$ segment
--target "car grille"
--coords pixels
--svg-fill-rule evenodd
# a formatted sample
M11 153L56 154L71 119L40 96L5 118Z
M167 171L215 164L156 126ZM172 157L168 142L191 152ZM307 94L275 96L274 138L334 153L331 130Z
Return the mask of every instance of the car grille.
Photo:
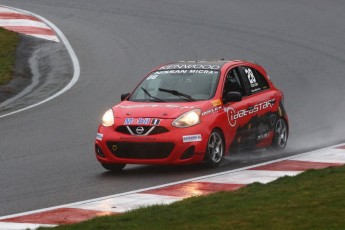
M131 135L152 135L164 133L169 131L168 129L162 126L126 126L122 125L124 126L118 126L115 130L115 131L126 134ZM138 131L139 129L139 133Z
M132 159L163 159L168 157L175 146L174 143L167 142L149 143L122 142L107 142L107 146L114 156L121 158Z

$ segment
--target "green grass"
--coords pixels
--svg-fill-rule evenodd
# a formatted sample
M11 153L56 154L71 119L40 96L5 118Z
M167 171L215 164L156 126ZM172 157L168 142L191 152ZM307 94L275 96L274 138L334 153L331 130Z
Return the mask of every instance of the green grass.
M311 170L294 177L284 177L266 185L256 183L234 192L222 192L203 197L193 197L170 205L154 206L140 209L116 216L108 216L96 218L79 224L60 226L56 229L72 230L117 229L147 229L151 230L186 229L276 229L345 229L345 167Z
M16 48L19 42L19 38L18 34L13 32L7 31L1 28L0 29L0 85L2 85L6 83L10 80L11 80L14 69L15 61L15 54Z

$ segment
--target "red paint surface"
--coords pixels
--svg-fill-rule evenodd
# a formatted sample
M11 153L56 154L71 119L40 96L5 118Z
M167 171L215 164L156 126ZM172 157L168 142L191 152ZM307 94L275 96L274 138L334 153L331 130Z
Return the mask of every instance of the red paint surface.
M164 195L168 196L185 197L204 195L221 191L234 191L246 186L245 184L225 184L217 183L197 182L187 182L189 183L184 183L152 190L141 192L147 194Z
M47 35L55 35L55 32L50 29L40 28L36 27L24 26L5 26L2 28L4 28L8 30L20 33L26 34L30 34Z
M283 171L305 171L309 169L320 169L330 167L335 167L343 165L344 164L334 163L328 163L316 162L298 161L290 160L286 160L284 161L278 162L266 165L253 168L247 170L262 170Z
M45 224L59 225L64 224L69 224L76 223L94 218L94 217L107 215L116 214L111 212L105 212L89 210L78 209L70 208L61 208L53 210L37 213L13 218L5 219L1 221L7 222L22 223Z
M36 21L41 21L38 18L28 15L16 13L0 13L0 19L26 19Z

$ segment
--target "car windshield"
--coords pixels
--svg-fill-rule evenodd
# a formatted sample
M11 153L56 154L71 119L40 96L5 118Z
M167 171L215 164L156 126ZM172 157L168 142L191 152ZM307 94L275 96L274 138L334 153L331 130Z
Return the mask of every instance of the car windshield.
M164 70L151 73L135 90L129 98L130 101L151 102L166 102L197 101L210 99L214 96L218 83L219 75L219 71L200 69L187 69L189 70L180 69L178 70Z

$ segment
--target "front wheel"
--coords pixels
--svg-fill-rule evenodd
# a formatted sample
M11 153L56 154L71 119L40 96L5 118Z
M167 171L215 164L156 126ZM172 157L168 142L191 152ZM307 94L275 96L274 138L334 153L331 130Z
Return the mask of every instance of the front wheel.
M277 150L285 148L286 144L287 144L288 134L288 128L285 119L281 118L279 118L276 123L275 126L274 131L274 135L272 143L272 147Z
M222 134L219 130L213 130L209 137L207 145L205 159L206 157L206 163L210 166L219 166L222 160L223 159L225 146L224 141Z
M102 165L104 169L115 172L121 171L126 165L127 164L107 164L101 163L101 165Z

